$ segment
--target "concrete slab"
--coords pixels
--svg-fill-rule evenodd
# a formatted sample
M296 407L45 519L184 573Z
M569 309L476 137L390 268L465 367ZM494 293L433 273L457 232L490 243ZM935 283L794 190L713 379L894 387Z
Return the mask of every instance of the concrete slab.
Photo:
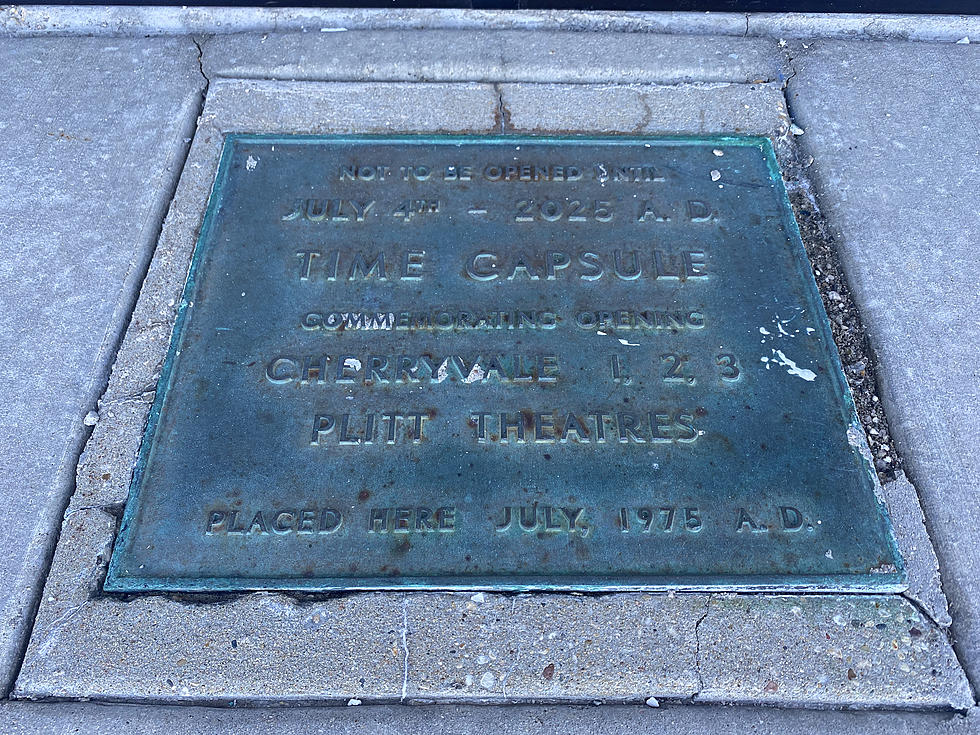
M4 552L0 557L0 690L5 693L15 672L60 522L60 516L74 483L75 460L88 431L82 420L104 388L108 368L158 234L158 225L183 160L204 81L198 70L196 46L188 39L47 39L6 40L0 52L6 80L1 93L4 175L0 181L0 238L4 253L0 266L0 290L4 295L0 326L0 401L5 406L0 424L0 511L6 519Z
M800 140L815 160L810 170L819 192L819 201L840 241L840 254L879 361L883 398L905 469L920 494L932 540L936 546L951 607L956 647L975 685L980 681L980 546L975 542L980 513L976 498L980 461L976 448L980 442L980 372L976 357L980 336L980 293L975 272L976 234L980 229L980 212L976 205L976 173L980 159L980 105L980 50L975 45L869 44L821 42L794 51L797 74L789 84L789 102L797 124L807 131Z
M756 82L781 80L783 59L775 44L765 39L625 33L573 33L548 31L456 30L349 31L340 33L275 33L258 38L248 34L214 36L204 47L203 67L209 78L219 77L333 81L468 81L491 82L675 84L685 82Z
M716 133L777 136L787 133L789 124L780 84L717 84L644 85L614 85L512 84L500 85L503 122L507 132L536 133L556 132L575 133L586 131L607 133L626 132L634 134L693 134Z
M135 731L145 735L180 735L214 731L231 734L266 735L311 735L327 732L343 735L414 733L429 735L505 732L520 735L559 733L589 735L662 734L677 735L790 735L820 733L847 735L964 735L980 730L980 712L973 710L967 716L936 713L802 711L765 708L710 706L560 706L552 705L496 707L478 706L393 706L301 707L254 709L230 709L181 706L138 706L67 703L32 703L0 702L0 729L9 735L67 735L82 732L92 735L115 735L122 731Z

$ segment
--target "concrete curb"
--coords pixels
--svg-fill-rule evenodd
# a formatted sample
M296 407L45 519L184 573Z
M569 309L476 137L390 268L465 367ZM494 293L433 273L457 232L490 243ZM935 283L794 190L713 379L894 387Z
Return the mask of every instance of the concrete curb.
M128 7L0 5L0 36L75 35L134 36L288 31L339 32L350 30L405 30L410 29L616 31L639 33L704 34L785 38L842 38L861 40L957 41L965 36L980 37L980 20L977 16L785 13L781 14L753 13L536 11L253 8L191 7Z

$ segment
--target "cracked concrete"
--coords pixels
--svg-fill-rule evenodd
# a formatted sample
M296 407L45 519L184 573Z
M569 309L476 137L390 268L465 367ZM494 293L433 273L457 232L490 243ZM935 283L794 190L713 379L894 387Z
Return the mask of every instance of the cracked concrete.
M505 103L503 91L499 83L494 83L493 88L497 96L498 104L496 116L499 120L499 133L502 134L509 132L510 120L510 112Z
M466 593L364 593L321 598L262 593L227 596L204 603L163 595L108 597L99 591L117 521L100 510L77 510L66 519L30 647L13 695L23 699L76 698L132 702L160 701L268 704L294 702L472 702L573 701L642 702L652 696L661 701L754 701L796 706L889 706L903 708L967 708L970 690L941 631L898 596L662 594L558 595Z

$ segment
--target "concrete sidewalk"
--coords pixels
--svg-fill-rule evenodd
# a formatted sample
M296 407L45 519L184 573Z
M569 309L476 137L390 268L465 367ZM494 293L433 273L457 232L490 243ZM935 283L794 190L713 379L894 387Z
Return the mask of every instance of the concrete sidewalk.
M79 457L92 429L109 432L109 418L139 424L155 381L138 380L98 406L132 313L205 100L248 99L252 118L274 127L282 111L271 90L291 89L293 116L310 107L303 96L317 84L346 100L335 124L357 128L356 100L382 82L418 95L426 84L458 85L485 114L452 120L443 127L493 130L498 103L506 109L511 130L625 128L646 122L649 130L773 129L783 123L769 111L788 108L804 184L800 195L821 213L848 282L833 293L852 294L873 352L880 395L894 440L880 459L897 454L921 501L951 607L950 641L974 688L980 681L980 597L976 494L980 435L979 290L973 268L980 217L974 183L980 160L980 53L975 45L956 42L978 27L972 18L925 18L900 28L895 19L756 18L670 14L567 15L568 32L560 14L382 14L324 11L182 11L8 8L0 29L0 56L9 72L0 119L6 174L0 181L0 280L3 296L3 404L0 497L9 525L0 572L0 679L9 693L18 675L65 510L119 507L128 482L103 468L131 460L139 444L109 441L117 457L83 457L76 486ZM501 725L520 731L713 731L968 732L975 721L948 712L930 714L801 712L673 705L659 712L643 708L367 708L261 711L10 702L0 705L0 730L16 732L108 731L133 722L139 731L202 729L318 731L325 722L342 731L476 730ZM271 21L292 29L312 19L312 34L228 33ZM939 632L947 626L942 605L918 601ZM140 322L149 340L166 342L169 331L149 318ZM923 41L870 40L892 29ZM67 607L56 624L71 627L81 608ZM369 30L320 33L358 22ZM84 651L65 650L62 655L86 665Z

